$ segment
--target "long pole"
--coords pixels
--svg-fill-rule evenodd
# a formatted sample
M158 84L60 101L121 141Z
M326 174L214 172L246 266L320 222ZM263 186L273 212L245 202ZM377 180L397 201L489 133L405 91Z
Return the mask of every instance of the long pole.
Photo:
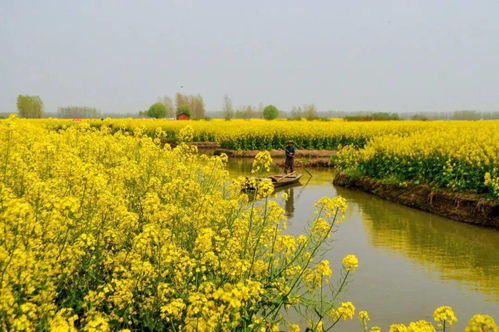
M311 172L304 166L303 165L303 169L310 175L311 178L313 176Z

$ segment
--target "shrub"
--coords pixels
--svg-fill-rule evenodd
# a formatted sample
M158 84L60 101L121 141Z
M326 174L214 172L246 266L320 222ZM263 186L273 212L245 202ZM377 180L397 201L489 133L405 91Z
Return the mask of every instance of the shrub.
M263 111L263 115L264 119L268 120L272 120L277 118L279 114L279 110L273 105L269 105L265 107Z
M145 114L149 117L154 118L164 118L167 114L167 109L165 105L159 102L157 103L155 103L152 105L150 107L146 112Z

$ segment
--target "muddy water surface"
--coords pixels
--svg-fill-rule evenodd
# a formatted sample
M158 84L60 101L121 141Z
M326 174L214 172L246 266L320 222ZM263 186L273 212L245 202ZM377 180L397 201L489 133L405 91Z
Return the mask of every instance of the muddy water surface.
M301 180L302 186L281 189L289 195L288 202L278 199L288 214L288 233L301 234L312 217L313 205L320 197L341 195L347 199L349 208L345 221L334 235L333 248L326 253L326 258L330 260L334 270L339 271L342 257L349 253L356 254L360 260L359 268L343 297L353 302L359 310L369 310L372 325L377 325L386 330L389 324L397 322L404 323L421 319L432 320L433 309L444 304L453 306L459 321L454 331L463 331L468 320L475 313L488 313L499 322L499 231L461 223L389 202L368 194L332 185L333 169L310 169L312 176L309 181L307 175ZM228 165L233 176L250 174L250 160L231 160ZM360 330L358 321L340 325L340 331Z

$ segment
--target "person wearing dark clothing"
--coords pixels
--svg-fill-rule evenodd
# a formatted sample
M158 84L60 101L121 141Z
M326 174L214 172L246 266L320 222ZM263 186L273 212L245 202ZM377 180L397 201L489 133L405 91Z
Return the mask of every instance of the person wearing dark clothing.
M294 172L294 168L295 148L293 145L293 141L289 140L285 149L285 154L286 158L285 163L285 174L288 174L288 168L292 174Z

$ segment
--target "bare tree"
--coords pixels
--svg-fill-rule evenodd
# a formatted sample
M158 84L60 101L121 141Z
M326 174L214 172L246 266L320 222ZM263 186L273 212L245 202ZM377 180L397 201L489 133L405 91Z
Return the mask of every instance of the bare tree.
M224 118L227 120L234 118L234 111L232 103L232 100L226 94L224 97L224 103L223 108Z
M158 98L158 102L162 103L166 108L167 112L167 116L172 117L175 115L175 110L172 99L170 97L166 96L165 96L161 98Z
M303 105L303 111L305 118L309 119L307 120L312 120L317 118L318 116L318 114L316 106L313 104Z
M293 119L300 119L304 117L304 113L302 108L298 106L297 108L296 106L292 108L290 117Z
M204 101L201 95L186 95L179 93L177 93L175 98L177 111L183 106L188 105L192 113L192 117L195 118L200 119L205 117L205 110Z
M20 117L29 118L38 118L42 117L43 109L43 103L40 97L38 96L19 95L17 98L17 107Z
M189 100L188 96L181 93L176 93L175 100L176 108L178 109L180 106L185 105L189 105Z
M190 96L191 109L193 114L193 118L201 119L205 117L205 110L204 101L201 95L198 94L197 96Z
M309 120L317 119L318 117L318 112L316 106L313 104L307 104L305 105L296 107L296 106L291 109L291 111L290 118L295 119L300 119L305 118Z
M60 118L97 118L101 116L101 112L96 109L97 108L82 106L65 106L67 107L62 107L58 108L57 115Z

